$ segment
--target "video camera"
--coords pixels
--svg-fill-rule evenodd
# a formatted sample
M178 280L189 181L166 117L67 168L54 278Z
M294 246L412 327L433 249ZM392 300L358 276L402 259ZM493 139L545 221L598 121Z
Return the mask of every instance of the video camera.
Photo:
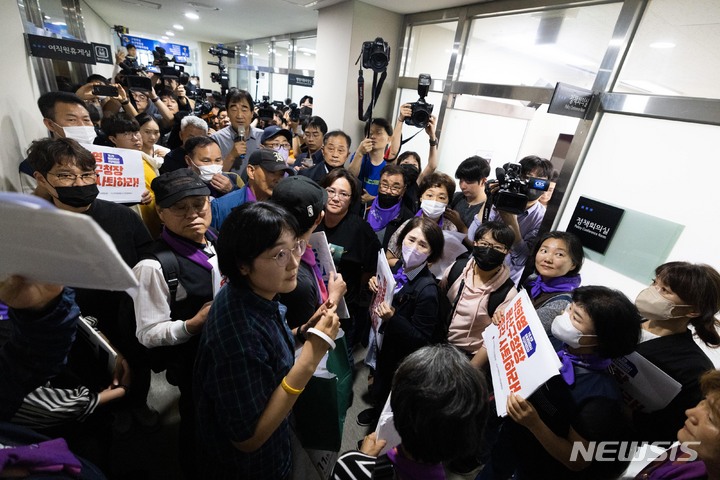
M222 57L234 58L235 54L234 50L229 49L220 44L218 44L208 49L208 53L219 58L217 62L207 62L208 65L215 66L218 68L218 72L212 72L211 75L211 82L220 84L222 94L224 97L229 88L229 76L226 65L222 61Z
M272 121L274 117L275 110L273 107L273 103L270 102L270 97L266 95L262 96L262 101L258 105L258 110L257 114L259 120L264 122L268 126Z
M411 115L405 119L404 123L408 125L420 128L424 128L428 125L434 106L426 102L425 98L429 92L429 88L432 82L430 74L420 74L418 78L418 85L417 90L420 97L417 102L410 104L412 111Z
M378 36L374 41L367 41L362 44L362 67L365 68L371 69L375 72L380 73L386 70L390 59L390 45Z
M490 184L495 182L491 180L486 185L486 193L488 196L488 203L495 206L497 210L503 211L514 214L519 214L524 212L526 208L527 202L537 199L543 192L548 190L550 184L550 180L531 177L524 178L522 174L522 166L517 163L507 163L502 167L496 168L497 183L500 188L495 193L491 193L490 188Z
M167 67L169 64L169 60L166 55L166 50L160 46L156 46L152 52L153 58L153 65L160 67Z
M290 110L289 117L290 121L301 124L312 116L312 108L307 106L302 107L298 107L296 103L290 103L289 106Z

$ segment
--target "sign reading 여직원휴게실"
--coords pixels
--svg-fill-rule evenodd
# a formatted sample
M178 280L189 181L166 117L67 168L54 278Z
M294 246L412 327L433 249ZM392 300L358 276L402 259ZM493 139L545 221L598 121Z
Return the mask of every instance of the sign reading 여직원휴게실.
M289 85L309 87L313 87L314 83L314 77L294 74L290 73L288 76L288 83Z
M31 55L38 57L82 63L91 64L96 64L93 46L91 44L79 41L31 34L25 34Z

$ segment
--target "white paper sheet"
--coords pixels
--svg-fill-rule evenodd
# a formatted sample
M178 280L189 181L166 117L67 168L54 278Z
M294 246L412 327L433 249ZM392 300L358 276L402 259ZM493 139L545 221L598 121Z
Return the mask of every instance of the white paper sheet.
M457 258L460 255L467 252L467 249L462 242L466 235L459 232L443 231L445 242L442 255L440 259L431 265L429 269L438 280L442 280L443 273Z
M627 401L634 410L640 410L644 412L651 412L659 410L665 407L675 398L682 388L681 384L637 352L633 352L627 356L613 360L610 370L618 382Z
M316 260L321 269L323 280L327 286L330 277L330 273L336 273L336 269L325 233L325 231L313 233L310 238L310 244L316 256ZM340 301L336 310L339 317L344 319L350 317L346 302L343 296Z
M380 249L378 256L377 271L376 276L378 288L377 293L373 296L369 311L371 317L372 327L375 333L378 349L381 349L382 345L383 335L379 333L379 329L383 321L376 313L376 309L383 301L390 305L392 305L396 283L386 257L384 249Z
M7 192L0 195L0 278L6 278L11 275L20 275L32 281L75 287L119 291L137 287L137 282L131 270L122 259L109 235L102 230L90 216L61 210L44 200L33 196Z
M394 416L390 404L390 395L388 398L380 415L376 429L376 434L377 440L386 440L386 444L380 452L379 456L384 454L388 451L401 443L401 439L394 426Z

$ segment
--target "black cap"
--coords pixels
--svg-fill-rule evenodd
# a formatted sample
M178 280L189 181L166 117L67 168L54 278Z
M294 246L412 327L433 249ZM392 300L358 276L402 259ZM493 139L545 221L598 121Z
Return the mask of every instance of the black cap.
M306 231L310 228L323 210L327 199L327 191L309 177L301 176L285 177L273 189L271 200L276 203L282 206L292 214L298 221L302 231Z
M166 173L162 174L153 179L151 183L151 188L154 192L156 204L163 208L167 208L184 198L190 196L207 196L211 194L210 190L202 180L191 170L186 167Z
M294 174L294 170L290 167L279 153L266 148L261 148L253 152L250 156L248 160L249 165L259 166L268 171L275 172L283 170L290 174Z
M286 129L283 129L275 125L272 125L266 128L265 128L261 137L260 143L263 144L268 140L276 136L281 134L287 139L288 143L292 144L292 135L290 131Z

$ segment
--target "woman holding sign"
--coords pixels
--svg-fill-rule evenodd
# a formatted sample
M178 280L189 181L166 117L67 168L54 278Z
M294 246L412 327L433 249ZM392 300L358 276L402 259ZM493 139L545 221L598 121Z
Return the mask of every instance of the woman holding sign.
M381 410L390 392L392 378L399 364L406 356L424 346L443 340L444 334L443 322L439 317L439 290L434 277L427 266L441 257L444 244L444 235L435 221L421 217L415 217L408 222L399 233L398 244L402 246L402 257L392 269L396 285L392 305L383 302L378 305L376 313L383 320L377 332L383 335L382 346L378 354L373 391L375 407L360 412L357 421L362 426L371 425L377 421ZM372 277L369 282L369 288L374 292L378 291L377 277Z
M587 459L576 453L579 446L583 452L604 441L632 441L631 423L625 412L621 391L607 369L612 359L632 353L640 333L639 316L632 302L621 292L600 286L588 286L575 289L569 308L554 320L551 328L554 336L564 344L558 354L562 363L559 376L554 376L537 390L526 400L512 393L508 396L507 407L508 416L500 429L497 442L493 447L491 461L486 465L481 478L508 478L514 474L517 479L538 478L538 472L542 472L542 478L617 478L628 464L620 459L625 456L620 448L600 455L605 461L596 462L597 455Z
M702 399L698 377L705 371L714 368L712 363L695 341L689 326L693 325L695 334L709 347L720 346L720 337L716 329L717 323L714 316L720 308L720 274L710 266L685 262L669 262L658 267L652 285L641 291L635 301L641 316L647 320L642 323L642 335L636 351L682 385L680 393L663 409L649 413L635 412L634 419L642 439L650 441L674 441L676 431L682 426L685 416L684 412Z

